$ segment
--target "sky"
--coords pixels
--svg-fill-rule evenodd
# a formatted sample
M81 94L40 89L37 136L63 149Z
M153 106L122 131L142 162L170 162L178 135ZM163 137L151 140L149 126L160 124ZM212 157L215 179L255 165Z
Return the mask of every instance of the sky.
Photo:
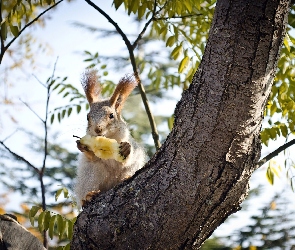
M47 54L39 53L36 59L37 60L36 67L32 68L31 65L26 65L26 71L16 71L14 76L17 82L9 91L9 96L17 100L18 104L12 107L4 107L0 104L0 139L5 138L16 131L20 127L26 128L42 135L42 131L40 122L33 112L23 105L22 101L29 103L34 111L42 116L45 108L44 100L46 95L46 91L42 85L37 82L36 77L42 82L45 82L48 77L51 76L55 62L56 66L55 74L62 77L67 76L69 82L81 90L80 81L81 74L87 65L83 60L82 52L86 50L93 53L98 51L100 55L119 55L126 54L125 44L119 36L114 36L103 38L98 38L97 34L89 32L74 26L75 21L101 28L105 28L113 30L113 26L95 10L85 2L76 0L71 3L62 2L55 11L50 12L45 27L40 27L36 25L27 30L27 32L32 32L42 44L48 44L51 49ZM60 123L54 123L50 133L60 132L56 140L68 147L70 151L77 151L75 141L72 137L73 134L81 136L85 135L86 119L86 112L82 111L79 115L74 115ZM270 186L265 177L265 173L266 167L262 167L254 176L251 182L252 187L262 184L265 190L263 197L257 200L258 205L267 200L278 190L289 190L290 196L295 202L295 195L291 192L284 179L276 179L274 186ZM135 25L131 17L129 17L121 11L115 12L111 7L108 1L97 1L97 4L112 16L115 22L117 22L127 34L132 34L137 33L140 28ZM20 154L30 158L36 165L40 164L41 159L30 156L30 149L26 147L26 142L27 138L20 132L15 133L6 143ZM152 105L152 111L156 114L160 114L171 115L181 95L180 90L176 88L168 93L172 98L164 101L161 105ZM262 156L267 154L284 143L284 139L280 139L271 143L269 148L263 148ZM7 208L16 208L16 202L22 199L18 195L12 195L10 202ZM52 97L51 109L62 104L66 105L62 99L58 97ZM124 74L129 73L121 71L111 76L114 81L118 81ZM240 215L239 225L248 222L248 215ZM221 234L227 231L229 225L223 225L216 231ZM9 58L4 57L3 64L9 63ZM6 118L10 116L14 117L16 122L11 119ZM130 72L133 72L130 66Z

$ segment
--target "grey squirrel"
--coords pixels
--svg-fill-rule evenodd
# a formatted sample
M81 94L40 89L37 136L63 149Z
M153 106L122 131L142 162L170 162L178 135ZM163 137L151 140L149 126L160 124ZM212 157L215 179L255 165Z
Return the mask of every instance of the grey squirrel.
M89 70L84 73L81 82L90 106L90 111L87 116L88 124L86 134L93 136L103 136L107 138L114 139L120 144L120 148L119 152L126 160L122 163L112 159L104 160L99 158L86 146L77 141L77 147L82 152L77 171L77 175L74 190L76 197L78 207L84 206L85 202L91 200L93 196L100 192L104 192L110 189L124 180L130 177L139 169L143 166L146 157L143 148L131 137L129 129L126 123L121 116L121 112L125 101L135 87L138 83L134 75L125 76L119 82L110 98L104 99L101 98L101 86L98 81L97 70Z

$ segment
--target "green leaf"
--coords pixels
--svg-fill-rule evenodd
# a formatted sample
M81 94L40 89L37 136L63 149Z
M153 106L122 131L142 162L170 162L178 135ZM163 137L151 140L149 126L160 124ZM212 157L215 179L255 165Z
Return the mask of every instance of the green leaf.
M182 44L181 44L177 46L176 46L171 53L171 57L175 60L178 58L182 51Z
M283 123L280 127L282 134L285 138L286 138L288 134L288 130L286 125L284 124Z
M60 85L61 84L57 84L52 90L53 90L57 89Z
M288 35L288 34L287 32L284 40L284 44L288 51L290 52L290 44L292 43Z
M69 227L68 222L67 220L63 220L62 231L61 229L62 234L65 234L68 239L68 225Z
M50 124L53 124L54 118L54 112L51 116L50 122L52 123Z
M79 114L81 110L81 106L79 105L77 105L77 113Z
M44 222L43 223L44 229L45 231L48 230L51 217L51 215L49 211L46 211L44 218Z
M270 111L270 115L273 116L277 109L277 106L275 100L271 106Z
M272 139L276 139L277 135L277 131L275 127L271 127L273 128L269 129L270 138Z
M61 88L59 92L58 93L58 94L62 93L65 89L67 87L62 87L64 88Z
M172 130L174 121L174 115L172 115L172 116L168 118L168 127L170 131Z
M116 9L117 10L123 2L122 0L114 0L113 3Z
M50 220L49 226L49 230L48 234L49 232L49 236L52 240L53 239L54 233L54 229L55 223L57 219L57 215L53 215Z
M73 225L72 221L68 221L68 238L71 239L73 235Z
M267 146L268 146L268 142L270 138L269 133L266 132L266 129L262 131L260 135L262 143L263 143Z
M15 37L18 36L19 32L18 27L16 26L10 25L10 29L14 37L15 35Z
M270 163L267 169L266 174L267 179L272 186L274 183L274 175L272 171L271 170Z
M44 212L41 212L38 218L38 227L40 232L42 232L44 229L44 221L46 213L46 211L42 211Z
M57 201L63 190L63 188L62 188L58 190L57 189L55 196L55 201Z
M58 113L58 121L61 122L61 115L62 114Z
M59 237L59 239L61 239L63 234L63 223L64 221L62 216L58 214L57 217L57 230Z
M34 218L36 214L41 208L42 207L36 206L32 206L32 207L29 212L29 218L32 226L34 226Z
M181 73L182 73L187 66L188 66L190 59L188 56L185 56L182 60L179 65L178 72Z
M143 3L140 7L139 5L138 14L138 18L139 20L142 19L143 15L144 16L146 9L146 5Z
M63 187L64 198L69 198L69 193L67 188Z
M200 0L194 0L194 3L197 8L197 10L201 10L201 7Z
M61 115L63 119L66 113L66 110L64 110L66 109L62 110L62 115Z
M183 3L189 12L192 12L192 8L191 1L189 0L184 0Z
M7 26L6 22L3 22L1 25L1 35L3 40L5 41L7 38Z
M172 47L174 44L176 40L176 37L175 36L171 36L167 39L166 46L167 47Z
M72 107L71 106L68 110L68 115L67 113L68 117L69 117L72 111Z

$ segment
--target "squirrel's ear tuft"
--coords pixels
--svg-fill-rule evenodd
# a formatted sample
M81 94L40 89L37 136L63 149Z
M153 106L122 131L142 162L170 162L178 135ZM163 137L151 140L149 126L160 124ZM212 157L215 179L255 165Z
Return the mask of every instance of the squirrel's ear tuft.
M99 101L101 92L101 86L98 80L97 70L91 69L92 70L88 70L83 73L81 79L81 83L85 92L89 104Z
M138 77L137 77L133 74L129 74L131 75L127 75L120 79L120 80L113 94L110 99L110 104L112 107L113 105L119 114L127 98L133 90L138 84Z

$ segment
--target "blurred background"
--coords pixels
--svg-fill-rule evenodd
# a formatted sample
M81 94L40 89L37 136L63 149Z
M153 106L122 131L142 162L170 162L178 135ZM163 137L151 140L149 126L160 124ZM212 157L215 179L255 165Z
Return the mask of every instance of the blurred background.
M99 11L83 1L6 1L1 1L1 36L0 103L0 213L10 213L16 215L19 221L42 240L42 233L49 228L49 249L55 249L68 243L71 236L70 228L78 213L72 192L78 156L74 135L82 137L85 133L87 122L86 117L88 106L80 82L81 75L85 69L93 67L98 70L104 90L103 94L109 97L120 78L133 71L130 58L133 54L158 129L160 141L163 142L173 126L173 113L177 102L181 97L182 92L188 87L202 57L214 11L215 1L192 1L188 0L172 1L93 1L102 10ZM250 185L250 192L240 211L233 215L215 231L212 237L203 245L202 249L295 249L295 235L294 152L294 147L290 146L267 162L254 173ZM261 136L263 144L262 151L262 158L284 144L294 139L295 113L294 93L295 87L294 49L293 26L295 22L293 5L290 12L288 30L281 53L277 74L266 110ZM143 144L150 157L156 151L148 118L137 89L126 103L123 115L128 122L133 136ZM106 15L120 27L133 46L132 53L112 23L107 20ZM52 212L42 214L43 208ZM50 220L53 225L51 230L49 224Z

